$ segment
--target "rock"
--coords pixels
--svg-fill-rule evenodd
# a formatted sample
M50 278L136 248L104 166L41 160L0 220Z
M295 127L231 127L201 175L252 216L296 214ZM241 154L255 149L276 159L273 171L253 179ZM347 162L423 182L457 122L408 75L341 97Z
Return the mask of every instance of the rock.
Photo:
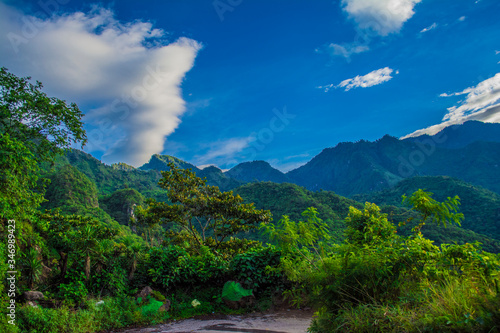
M44 297L43 293L42 293L38 291L26 291L23 295L24 299L27 301L34 301L43 299Z
M163 311L168 312L170 310L171 302L171 301L167 299L159 309L158 311L161 312Z
M136 295L136 299L138 298L142 298L140 299L144 300L149 296L150 296L153 291L152 287L146 286Z
M38 306L35 302L29 301L28 300L27 305L35 308L38 308Z

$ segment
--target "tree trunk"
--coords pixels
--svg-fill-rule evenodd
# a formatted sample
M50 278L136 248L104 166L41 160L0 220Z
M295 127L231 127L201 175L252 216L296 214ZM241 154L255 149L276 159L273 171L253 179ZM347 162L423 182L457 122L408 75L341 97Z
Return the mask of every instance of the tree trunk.
M61 280L65 278L66 273L67 269L67 263L68 261L69 253L60 252L61 260L61 269L60 273L61 277Z
M134 257L131 268L128 279L131 280L133 279L135 271L136 271L137 263L137 259Z
M85 272L86 280L88 280L90 276L90 257L88 254L85 259Z

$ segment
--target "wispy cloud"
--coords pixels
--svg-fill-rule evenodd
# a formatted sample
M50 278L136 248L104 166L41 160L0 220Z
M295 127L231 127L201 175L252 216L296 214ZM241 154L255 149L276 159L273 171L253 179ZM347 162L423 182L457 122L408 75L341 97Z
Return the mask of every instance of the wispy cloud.
M467 16L462 16L457 20L461 22L465 21L466 17Z
M248 148L250 143L253 139L252 137L244 137L240 138L232 138L208 144L208 150L205 154L201 155L195 156L194 160L196 165L204 165L208 164L225 165L235 163L237 162L237 155L247 148Z
M416 131L402 138L417 136L424 134L432 135L437 133L445 127L456 124L460 124L469 120L477 120L485 122L500 122L500 72L494 76L481 82L476 86L467 88L460 92L448 93L444 93L439 96L444 97L449 97L466 95L465 99L454 106L447 109L448 113L443 118L442 123L434 125L430 127Z
M422 0L342 0L343 11L347 12L349 18L356 22L358 29L367 30L371 30L381 36L386 36L400 31L404 23L410 19L414 14L414 6Z
M365 75L361 76L357 76L353 78L347 79L336 85L331 84L329 85L316 87L322 89L326 92L333 88L345 88L345 91L348 91L354 88L359 88L357 87L365 88L370 87L381 84L390 80L394 77L391 74L395 71L388 67L386 67L381 69L375 70ZM399 75L399 70L394 73Z
M327 48L330 54L334 56L341 56L349 60L353 54L357 54L369 51L369 47L366 45L361 45L358 43L348 43L343 45L332 43L327 47Z
M437 28L438 24L437 26L437 23L433 23L433 24L421 30L420 33L424 33L434 29Z
M162 152L165 138L175 130L181 122L180 117L186 110L180 87L185 74L192 68L201 44L191 39L181 38L171 43L165 40L166 33L159 29L154 29L152 23L143 21L119 22L114 17L114 13L110 10L94 6L93 10L87 13L79 12L57 15L43 19L25 14L0 2L0 31L6 32L0 35L0 59L2 64L18 75L28 75L43 82L49 93L78 103L86 113L89 141L88 151L104 151L103 160L109 164L120 161L137 166L143 164L153 154Z

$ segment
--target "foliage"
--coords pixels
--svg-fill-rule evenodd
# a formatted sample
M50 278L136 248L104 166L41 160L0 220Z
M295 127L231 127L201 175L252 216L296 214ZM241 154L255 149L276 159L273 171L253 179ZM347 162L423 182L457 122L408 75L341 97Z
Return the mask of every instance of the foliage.
M464 217L462 213L457 213L460 202L460 198L456 196L452 198L448 197L446 201L442 202L438 202L431 197L432 193L419 189L409 197L403 196L403 202L410 204L413 210L418 211L422 216L422 221L417 228L418 232L428 218L431 218L432 222L446 226L447 221L460 225L460 222Z
M250 296L253 294L251 289L247 289L249 290L243 288L240 283L233 281L229 281L224 284L224 286L222 292L222 298L232 301L239 301L241 298L245 297Z
M464 220L460 222L464 229L459 229L449 224L448 228L426 225L421 232L428 238L433 239L437 243L450 242L454 240L462 242L470 242L480 238L482 243L490 243L489 251L495 250L494 240L488 239L484 236L472 234L469 230L482 234L500 241L500 228L498 214L500 207L500 195L491 191L455 178L443 176L429 177L420 176L405 179L392 188L383 191L353 197L359 201L370 201L382 206L387 206L386 212L393 215L408 214L401 208L402 204L401 199L402 195L410 195L420 188L433 193L436 200L443 201L451 194L460 196L460 210L464 215ZM495 252L500 252L499 248Z
M268 182L258 182L244 185L234 190L247 202L253 202L258 209L269 209L274 217L280 217L286 214L293 221L301 219L303 210L304 211L309 207L317 208L318 216L328 224L330 234L332 241L341 242L343 238L343 231L345 227L344 219L348 214L350 206L361 207L359 203L353 200L348 199L327 191L313 192L309 191L304 188L297 185L287 183L279 184ZM265 237L254 237L264 242L270 241ZM253 235L244 235L251 238Z
M169 313L158 311L148 311L150 308L138 305L133 298L104 298L102 304L97 305L97 300L88 300L87 309L81 309L75 312L69 308L64 306L55 309L45 308L23 307L18 310L18 324L20 331L24 332L41 333L56 333L65 332L80 333L104 331L117 328L122 328L133 325L152 325L166 320L171 317Z
M147 275L150 280L152 285L164 290L170 290L175 287L186 287L198 285L221 285L223 278L227 273L228 268L228 264L219 257L214 255L207 247L200 247L200 254L190 254L184 249L178 246L171 245L163 248L155 247L150 249L148 255L148 260L144 264L144 268L147 269Z
M109 195L100 198L99 202L103 209L112 217L121 224L128 225L132 216L134 207L143 205L145 200L143 195L136 190L132 188L128 188L124 189L118 190Z
M318 262L322 261L328 249L328 243L329 238L328 231L328 227L317 215L317 210L311 207L302 213L306 220L297 222L291 221L286 215L276 224L260 225L264 232L272 240L276 240L282 252L281 264L288 277L293 281L299 281L303 275L318 269Z
M257 227L258 223L270 221L270 212L255 209L252 204L242 204L243 199L239 195L234 196L231 192L221 192L217 187L206 185L206 181L196 176L192 171L178 169L174 164L169 163L170 171L161 172L163 177L158 184L166 190L170 203L151 201L146 209L139 209L137 213L138 223L143 224L173 223L188 233L191 243L199 246L208 245L216 249L228 238L236 233L248 231Z
M3 226L7 219L16 219L19 221L26 219L30 216L43 200L43 195L36 191L40 191L38 180L38 175L39 169L33 153L24 143L13 138L7 133L1 133L0 138L0 207L0 217Z
M80 171L71 165L66 165L56 172L47 177L51 181L45 193L46 203L42 204L42 208L48 209L59 208L63 211L69 213L78 207L82 207L84 209L99 207L98 198L98 192L94 183Z
M265 247L257 247L243 253L236 255L231 261L229 267L236 280L241 282L245 286L254 290L256 294L272 289L271 291L275 291L283 288L284 278L285 277L276 270L280 263L281 252L275 246L269 246Z
M21 254L21 261L20 259L22 270L22 274L26 279L27 284L30 289L33 289L40 278L42 273L42 263L39 259L39 254L34 248L30 248L30 249Z
M347 219L346 241L337 247L325 258L315 274L307 276L306 284L315 285L312 299L318 308L318 316L311 328L313 332L355 331L372 332L425 331L429 330L448 331L490 329L493 324L492 318L500 314L492 305L498 297L498 281L500 262L497 255L483 252L478 244L450 245L435 246L418 231L409 237L398 237L393 226L374 204L366 203L364 211L352 209ZM434 201L427 192L417 191L412 197L415 210L421 212L421 224L427 217L438 221L451 220L459 215L452 209L457 205L446 206L449 210L443 209L443 203ZM470 288L467 292L462 288Z
M74 143L80 142L85 145L86 138L81 119L83 114L74 103L69 105L64 101L53 97L49 97L41 91L43 86L39 81L34 84L29 82L30 78L20 78L8 72L3 66L0 70L0 130L2 135L8 134L13 139L23 143L33 154L36 161L44 161L53 159L57 154L61 152L61 148L68 148Z
M396 232L395 226L387 220L387 215L380 213L380 208L374 204L366 202L363 212L351 206L348 217L346 217L346 223L347 227L346 232L346 241L351 244L360 245L374 245L374 244L386 242L392 238Z
M82 281L73 281L67 284L60 284L60 295L61 299L74 301L76 304L80 303L85 300L88 294L88 291Z

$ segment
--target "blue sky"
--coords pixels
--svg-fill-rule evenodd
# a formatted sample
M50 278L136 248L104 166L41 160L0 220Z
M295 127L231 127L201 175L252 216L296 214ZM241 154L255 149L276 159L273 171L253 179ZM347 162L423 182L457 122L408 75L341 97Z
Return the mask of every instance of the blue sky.
M106 163L122 161L140 167L154 152L172 155L197 165L214 164L225 169L247 160L265 160L286 172L308 161L323 149L344 141L375 140L386 134L401 137L411 134L434 133L444 126L472 119L500 123L500 3L496 0L396 0L286 1L234 0L104 1L93 3L76 0L14 1L0 0L0 65L21 76L30 76L44 83L48 94L77 103L84 112L89 141L85 150Z

